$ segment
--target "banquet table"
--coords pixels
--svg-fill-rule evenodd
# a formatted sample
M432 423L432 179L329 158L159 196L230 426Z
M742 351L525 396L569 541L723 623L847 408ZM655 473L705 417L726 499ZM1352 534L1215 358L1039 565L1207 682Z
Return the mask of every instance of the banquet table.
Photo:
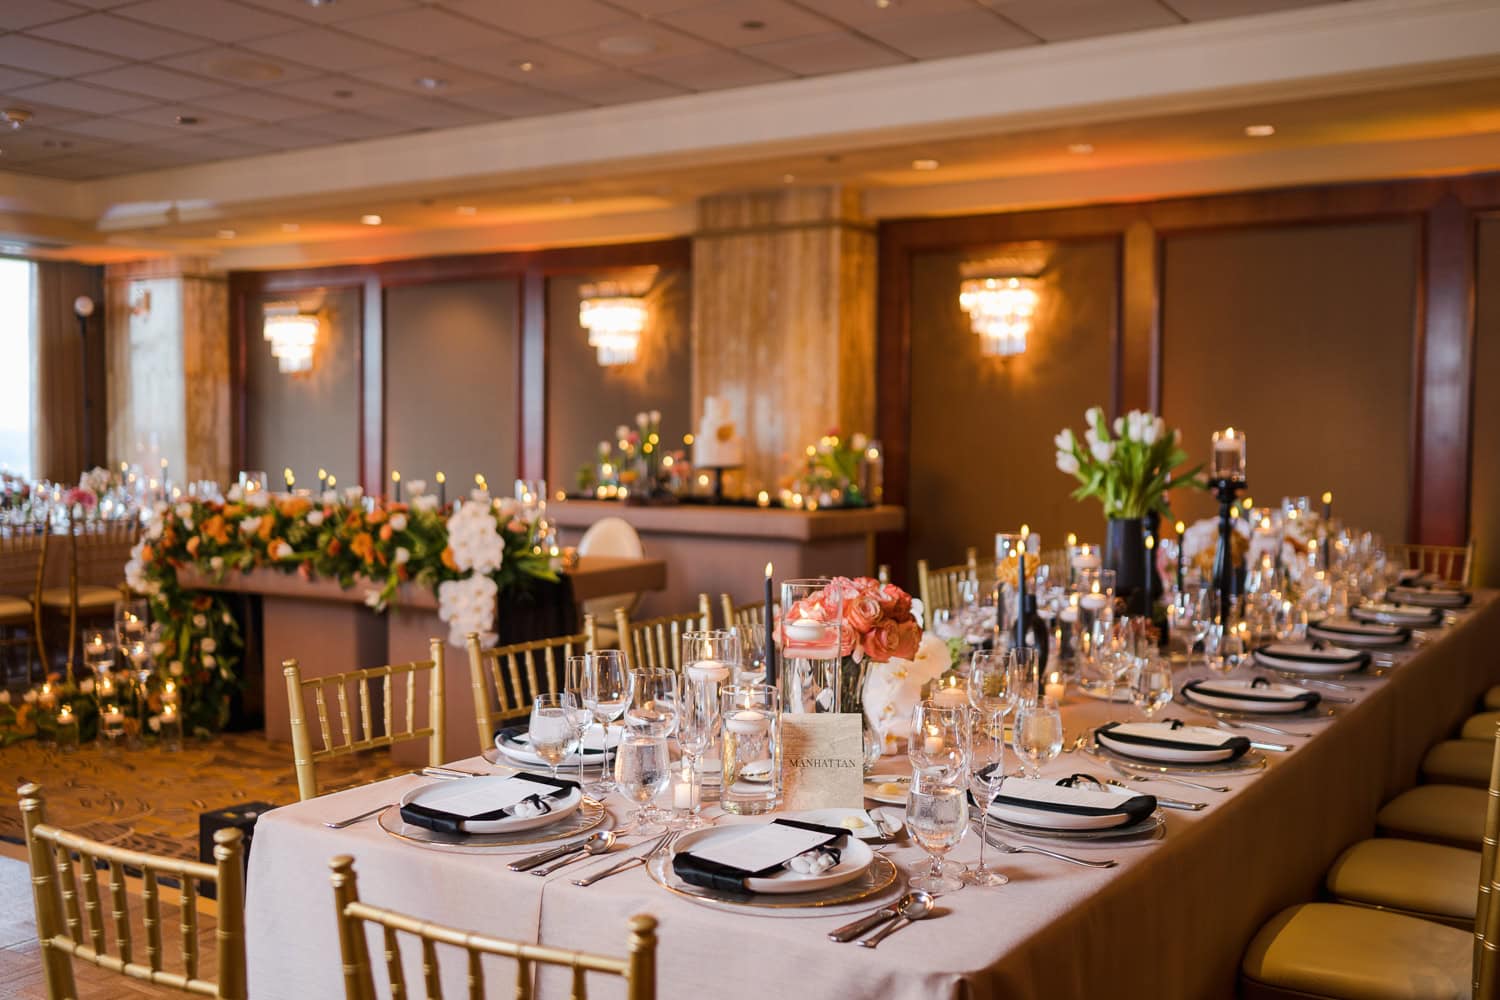
M1386 676L1357 679L1331 721L1276 719L1275 726L1309 735L1295 738L1243 734L1293 744L1257 773L1209 780L1233 787L1226 795L1168 784L1137 784L1142 791L1210 803L1200 812L1165 811L1166 836L1147 844L1070 843L1053 847L1079 856L1119 860L1114 870L1086 870L1037 856L989 854L1012 881L999 889L970 887L940 898L937 916L903 930L873 951L826 940L826 932L852 918L847 913L769 914L714 908L668 893L638 867L584 889L569 880L605 861L572 865L544 879L504 869L519 855L446 854L401 843L369 820L337 832L321 824L389 802L428 778L405 776L275 810L260 819L250 860L247 923L252 998L335 997L342 987L327 862L335 854L353 854L363 900L492 935L623 955L628 916L645 911L659 918L658 996L878 997L899 1000L940 997L1157 998L1231 997L1240 956L1259 925L1284 906L1318 896L1324 871L1347 845L1373 834L1375 812L1385 800L1416 782L1424 750L1454 732L1488 684L1500 682L1500 603L1488 592L1420 647L1398 653ZM1134 709L1070 694L1062 714L1069 737L1112 718L1135 718ZM1044 775L1058 778L1079 771L1107 775L1102 762L1076 751L1046 764ZM925 860L919 848L902 841L886 853L907 874ZM453 954L444 969L445 989L463 989L463 961ZM542 974L541 996L567 996L566 978ZM972 864L979 846L971 833L951 857ZM1161 715L1202 721L1173 703ZM592 995L611 996L614 983L590 983ZM514 975L513 967L497 964L492 984ZM624 801L611 798L610 811L623 823ZM371 953L379 969L382 945L372 935ZM456 766L489 769L474 757ZM420 966L412 947L407 974Z

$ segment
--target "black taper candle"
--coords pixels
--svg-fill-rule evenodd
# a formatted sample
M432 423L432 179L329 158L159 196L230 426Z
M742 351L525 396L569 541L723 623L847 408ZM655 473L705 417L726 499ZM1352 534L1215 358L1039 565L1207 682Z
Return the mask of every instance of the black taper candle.
M1027 592L1026 583L1026 536L1023 534L1018 554L1017 593L1017 610L1015 626L1016 640L1016 648L1022 650L1026 649L1026 596Z
M764 611L765 633L765 684L775 685L777 681L774 608L773 595L773 564L768 562L765 569L764 590L765 607Z

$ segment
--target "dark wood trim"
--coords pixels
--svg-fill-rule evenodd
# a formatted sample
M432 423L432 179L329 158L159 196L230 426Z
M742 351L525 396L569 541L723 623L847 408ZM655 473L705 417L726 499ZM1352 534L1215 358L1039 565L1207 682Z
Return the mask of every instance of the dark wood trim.
M253 283L250 277L242 273L229 275L229 372L231 392L230 397L230 466L226 473L232 477L241 469L247 468L246 456L248 452L248 402L246 390L247 362L248 313L253 297L249 289Z
M1130 223L1123 234L1119 249L1120 279L1120 350L1117 359L1115 383L1118 401L1114 409L1116 415L1132 409L1154 410L1160 398L1160 379L1157 364L1159 349L1159 286L1160 280L1159 241L1155 229L1143 218Z
M1473 216L1455 193L1448 193L1427 212L1423 243L1420 305L1421 325L1416 372L1413 483L1408 536L1415 541L1428 544L1460 545L1468 541L1471 462L1475 243Z
M362 283L361 315L359 419L359 480L367 495L378 496L384 494L385 456L384 288L377 275L368 275Z
M538 479L546 476L547 350L547 277L534 271L523 275L518 301L521 360L518 393L518 467L522 477Z

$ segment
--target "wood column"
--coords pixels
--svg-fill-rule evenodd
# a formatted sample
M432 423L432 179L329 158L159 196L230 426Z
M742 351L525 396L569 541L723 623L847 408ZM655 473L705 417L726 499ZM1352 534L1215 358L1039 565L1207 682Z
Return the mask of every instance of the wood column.
M695 421L707 396L727 397L745 438L744 491L774 490L807 446L836 426L846 433L874 431L875 285L876 242L872 228L860 220L858 192L833 186L718 196L700 202L700 228L693 240L693 411Z

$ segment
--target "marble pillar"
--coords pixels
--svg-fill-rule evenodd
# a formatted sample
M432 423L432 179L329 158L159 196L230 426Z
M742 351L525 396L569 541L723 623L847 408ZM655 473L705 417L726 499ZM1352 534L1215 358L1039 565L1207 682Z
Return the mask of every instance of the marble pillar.
M860 194L842 186L827 186L714 196L699 202L699 230L693 238L692 298L693 400L695 421L706 396L727 397L741 427L746 446L742 491L774 490L800 463L803 449L836 427L846 434L874 431L876 242L873 227L860 219Z

